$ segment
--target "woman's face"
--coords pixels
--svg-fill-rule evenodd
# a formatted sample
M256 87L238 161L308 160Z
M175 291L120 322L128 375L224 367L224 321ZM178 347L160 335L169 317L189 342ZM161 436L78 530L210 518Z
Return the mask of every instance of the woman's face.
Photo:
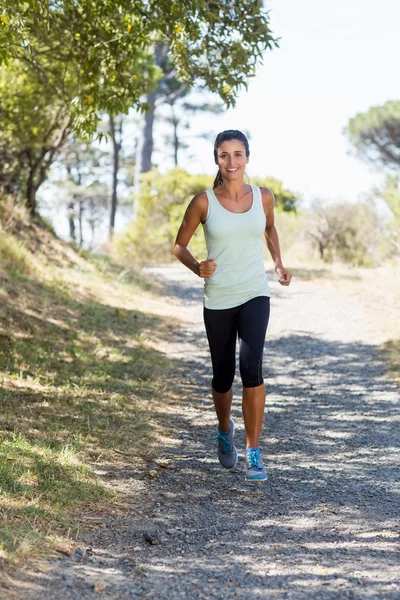
M223 178L229 180L238 180L243 179L246 165L249 161L249 159L246 155L245 148L242 142L234 140L224 142L217 148L217 162Z

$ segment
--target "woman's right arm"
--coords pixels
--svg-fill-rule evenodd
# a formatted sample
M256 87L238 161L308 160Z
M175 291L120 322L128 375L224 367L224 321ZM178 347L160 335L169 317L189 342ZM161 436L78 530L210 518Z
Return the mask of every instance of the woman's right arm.
M207 217L208 205L207 195L204 192L195 196L190 203L186 211L181 225L179 229L173 249L174 255L187 267L197 275L202 278L208 278L214 273L217 266L214 260L210 258L204 261L197 261L188 249L188 245L194 233L202 221L204 223Z

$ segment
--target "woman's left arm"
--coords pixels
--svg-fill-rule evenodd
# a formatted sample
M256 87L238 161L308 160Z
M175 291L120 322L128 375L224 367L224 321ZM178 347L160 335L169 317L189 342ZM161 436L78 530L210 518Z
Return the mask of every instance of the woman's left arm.
M275 271L279 276L279 283L282 285L287 286L291 283L292 275L283 265L280 250L278 234L275 225L275 213L274 215L275 200L273 192L267 188L260 188L261 191L264 210L266 217L266 225L264 233L265 240L275 266Z

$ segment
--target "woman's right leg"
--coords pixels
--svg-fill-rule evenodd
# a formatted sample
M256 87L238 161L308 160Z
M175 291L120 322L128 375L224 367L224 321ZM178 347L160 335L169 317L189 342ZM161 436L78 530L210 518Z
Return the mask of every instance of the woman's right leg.
M212 392L215 409L219 425L219 429L224 432L228 431L231 426L230 419L232 400L232 385L235 373L235 354L237 337L236 322L236 316L237 312L236 308L230 309L216 310L204 308L204 319L207 336L209 344L213 369Z

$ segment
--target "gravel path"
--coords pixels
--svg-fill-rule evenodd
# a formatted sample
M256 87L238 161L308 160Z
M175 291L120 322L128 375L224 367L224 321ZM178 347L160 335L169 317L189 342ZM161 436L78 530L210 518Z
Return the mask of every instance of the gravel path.
M357 598L400 599L399 440L398 388L385 376L385 367L378 355L377 342L362 305L355 299L342 296L312 283L294 281L289 289L272 282L273 300L264 360L267 389L267 403L262 448L269 475L268 483L245 484L243 466L244 431L241 412L240 381L235 379L234 416L236 420L239 463L230 473L220 468L210 436L215 430L215 419L209 393L211 371L202 320L201 281L179 266L150 269L164 286L166 312L181 317L182 327L162 349L181 364L169 381L183 397L180 403L166 402L167 435L161 438L159 460L148 468L156 470L158 478L134 469L115 480L134 498L132 509L124 519L108 516L98 530L82 538L82 545L74 556L46 560L33 569L15 575L9 598L79 600L99 597L121 599L151 598L162 600L303 598L323 600Z

